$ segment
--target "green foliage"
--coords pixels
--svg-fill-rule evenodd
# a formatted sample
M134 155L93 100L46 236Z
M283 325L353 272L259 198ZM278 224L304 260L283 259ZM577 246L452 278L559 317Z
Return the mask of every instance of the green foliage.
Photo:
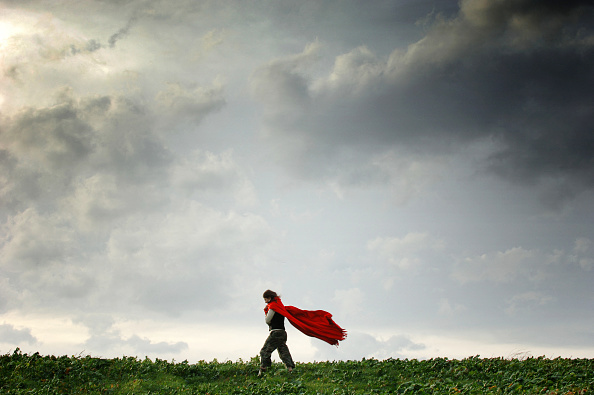
M28 356L17 349L14 353L0 356L0 392L6 394L246 394L254 395L275 394L471 394L561 394L572 395L593 393L594 387L594 359L549 359L542 357L519 360L498 358L484 359L477 356L459 360L440 358L425 360L396 359L299 363L293 373L289 373L281 364L274 364L262 378L257 376L259 361L257 357L249 361L223 362L214 361L191 364L186 361L177 363L158 359L154 360L131 357L108 359L75 356L71 357L42 356L37 353Z

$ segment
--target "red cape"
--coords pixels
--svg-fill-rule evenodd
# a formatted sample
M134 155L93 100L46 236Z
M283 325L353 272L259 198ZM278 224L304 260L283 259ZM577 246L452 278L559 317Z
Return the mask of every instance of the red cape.
M338 342L346 338L347 332L335 323L332 319L332 315L326 311L320 310L310 311L312 310L302 310L292 306L284 306L279 297L267 304L264 310L266 314L270 308L271 309L287 318L292 325L306 335L320 339L332 345L338 346Z

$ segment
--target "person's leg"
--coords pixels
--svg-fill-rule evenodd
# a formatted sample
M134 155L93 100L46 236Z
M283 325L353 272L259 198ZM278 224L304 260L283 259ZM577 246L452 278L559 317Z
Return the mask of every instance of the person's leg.
M293 360L288 347L286 344L287 338L287 334L285 331L281 331L282 335L279 340L281 341L277 347L279 355L281 359L289 371L292 371L295 367Z
M282 338L279 340L279 335L281 331L272 331L264 343L264 345L260 351L260 372L263 372L271 366L272 366L272 360L270 357L274 351L278 348L278 345L282 342Z
M277 348L274 343L275 343L273 336L273 332L271 332L264 344L260 352L260 372L264 371L272 365L271 356L272 352Z

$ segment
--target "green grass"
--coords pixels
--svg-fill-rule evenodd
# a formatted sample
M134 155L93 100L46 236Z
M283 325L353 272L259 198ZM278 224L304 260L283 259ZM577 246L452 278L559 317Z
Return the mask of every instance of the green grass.
M6 394L387 394L507 394L515 393L538 394L594 394L594 359L549 359L545 358L509 359L498 358L484 359L477 356L459 360L440 358L425 360L396 359L299 363L293 373L288 373L282 364L274 364L264 377L257 377L258 357L249 361L223 362L216 361L195 363L142 359L131 357L109 359L74 356L42 356L37 353L29 355L17 350L13 353L0 356L0 392Z

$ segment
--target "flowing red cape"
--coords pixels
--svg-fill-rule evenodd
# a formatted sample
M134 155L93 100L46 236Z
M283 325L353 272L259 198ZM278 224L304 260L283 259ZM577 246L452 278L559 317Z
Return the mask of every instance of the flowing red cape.
M332 345L338 346L339 342L347 337L347 331L343 329L334 322L330 313L322 310L302 310L292 306L284 306L279 297L267 304L264 310L266 314L270 308L271 309L287 318L292 325L307 336L314 337L324 341Z

